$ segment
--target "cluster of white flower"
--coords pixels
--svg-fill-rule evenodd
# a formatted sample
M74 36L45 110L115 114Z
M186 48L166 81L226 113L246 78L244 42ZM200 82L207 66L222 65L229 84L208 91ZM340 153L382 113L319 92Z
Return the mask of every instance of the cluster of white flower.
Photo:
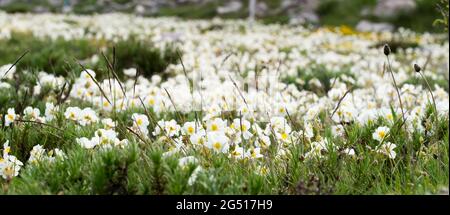
M17 120L21 118L22 120L29 121L33 121L43 123L51 121L55 118L55 116L59 109L59 106L55 106L53 103L48 102L46 105L44 116L41 116L41 113L39 109L28 106L24 109L22 117L20 114L16 114L14 108L8 108L7 113L4 118L5 126L10 126ZM94 114L95 116L95 111Z
M80 109L79 107L68 107L65 112L64 115L66 119L69 119L77 122L81 125L83 126L98 122L98 118L95 111L93 109L89 108Z
M23 163L14 156L9 154L11 149L9 145L9 141L6 141L3 145L3 155L0 159L0 174L4 179L9 180L18 175L20 170L23 165Z
M183 126L178 125L175 120L165 121L159 121L152 135L160 138L164 140L172 140L173 145L165 155L171 155L191 147L208 149L214 153L223 153L228 154L230 158L242 159L246 158L251 159L257 159L263 157L262 151L267 150L271 143L270 135L274 134L278 141L288 141L291 131L290 126L286 123L284 118L279 117L273 119L273 124L267 126L266 129L262 129L257 123L252 123L246 119L240 118L235 119L229 123L221 118L217 117L202 122L194 121L185 122ZM182 140L186 140L191 143L187 145Z
M50 151L46 153L46 150L40 145L35 145L32 149L30 153L30 158L29 156L28 162L34 164L41 162L53 162L56 158L65 159L66 157L65 153L61 150L57 148L53 149L55 150L50 150Z
M162 141L170 141L170 147L164 156L182 153L187 158L180 160L180 166L197 159L184 152L189 148L200 148L209 153L224 154L235 160L264 160L270 147L276 150L277 159L286 156L288 147L302 142L307 148L304 158L324 158L327 152L338 151L352 157L358 156L353 147L339 148L331 138L321 138L320 129L329 124L333 138L345 139L347 135L346 124L355 124L361 127L375 123L382 117L384 123L374 131L372 138L380 144L373 150L392 159L396 158L396 144L389 142L390 128L402 114L396 89L398 87L403 102L405 125L408 133L419 132L425 133L426 128L422 121L432 100L430 93L420 85L407 84L409 80L420 78L412 68L412 62L428 65L424 75L431 80L439 80L448 74L449 42L440 40L438 35L413 33L405 30L395 33L346 33L338 29L325 28L311 29L300 27L255 24L249 27L245 21L181 21L170 18L145 18L119 14L88 16L66 15L5 15L0 13L0 38L7 38L13 31L26 31L37 37L103 39L117 41L135 35L140 39L149 39L162 49L173 43L183 51L182 63L169 65L165 72L166 80L157 74L148 79L138 75L135 68L128 68L123 71L127 78L120 84L115 78L95 81L96 71L86 69L75 81L69 99L79 99L92 104L92 108L67 107L63 117L84 126L101 122L105 127L97 130L92 138L80 137L76 142L85 148L123 146L128 143L127 139L119 140L115 130L116 122L109 118L100 119L95 111L106 115L136 108L145 108L156 114L156 119L149 119L147 114L133 113L131 117L132 125L130 130L144 139L152 136ZM386 58L381 49L376 46L379 41L388 41L397 38L415 41L419 47L400 49L389 56L398 85L394 87L389 72L384 72ZM39 108L25 107L23 119L43 122L53 120L60 108L52 103L47 103L44 117L40 115ZM436 83L433 92L439 117L449 117L449 94ZM41 72L39 88L43 86L60 87L66 80ZM162 115L166 113L190 114L194 111L200 114L192 121L168 119L162 120ZM4 117L4 125L10 126L21 117L10 107ZM14 159L6 157L1 166L8 177L15 175L10 167L21 167L11 163ZM330 80L324 81L317 74L319 70L331 74ZM260 174L266 174L268 170L262 162L255 170ZM0 68L0 78L12 66L5 65ZM12 79L16 69L14 66L5 79ZM214 30L204 30L213 25L222 26ZM9 85L5 82L0 82L0 89ZM330 122L322 120L324 115L331 118ZM234 113L233 117L224 116L227 113ZM41 154L39 147L35 150L37 155ZM429 55L433 61L427 61Z
M377 146L377 152L385 155L392 159L395 159L396 155L396 152L393 150L397 147L396 144L394 144L390 142L385 142L385 140L389 134L390 130L388 127L384 126L380 127L379 126L373 134L373 139L374 139L380 142L380 145Z
M124 139L120 140L117 136L118 136L117 132L111 129L98 129L95 133L93 137L89 139L85 137L77 138L76 141L79 144L84 148L90 149L97 148L110 148L114 146L123 148L124 147L128 144L128 140Z

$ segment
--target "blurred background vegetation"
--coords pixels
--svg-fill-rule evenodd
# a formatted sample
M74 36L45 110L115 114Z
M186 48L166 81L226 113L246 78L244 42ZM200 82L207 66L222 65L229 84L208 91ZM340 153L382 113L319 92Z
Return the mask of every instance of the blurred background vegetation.
M392 30L402 26L419 32L442 32L442 26L432 25L435 20L443 20L444 26L448 25L448 15L444 19L441 14L448 14L448 0L255 0L255 18L264 23L299 24L309 24L327 26L336 26L345 25L363 30ZM249 18L249 5L252 0L97 0L0 0L0 9L10 13L25 12L33 12L37 13L48 12L86 14L116 12L133 13L144 16L176 16L187 19L208 19L216 17L225 18Z
M4 40L0 40L0 66L14 62L25 50L29 51L26 56L17 64L18 70L27 70L35 72L44 71L57 75L67 77L72 73L81 71L78 62L98 72L98 78L103 79L106 73L107 63L101 52L111 61L114 57L113 48L114 46L116 51L115 56L116 61L115 68L120 78L123 77L123 70L131 67L139 70L143 76L150 78L153 74L162 73L170 63L175 63L178 59L178 53L182 55L182 52L172 47L167 47L163 50L156 48L152 43L132 38L126 40L122 40L115 43L110 41L102 40L79 39L67 41L61 38L54 40L47 38L37 38L25 33L13 33L10 39Z

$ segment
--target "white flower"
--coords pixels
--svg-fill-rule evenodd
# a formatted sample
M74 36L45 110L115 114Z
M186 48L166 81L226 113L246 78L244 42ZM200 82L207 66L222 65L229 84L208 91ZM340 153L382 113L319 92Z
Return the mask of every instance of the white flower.
M259 134L261 135L258 135L257 140L256 138L255 145L256 147L267 148L271 145L271 142L270 137L267 136L263 134Z
M171 156L179 152L180 152L180 150L184 148L184 144L181 138L175 138L173 143L175 144L171 146L170 146L168 150L168 151L163 153L163 157L166 157Z
M183 168L191 164L196 164L198 163L198 159L193 156L189 156L181 158L180 157L178 164L179 166Z
M117 148L117 146L121 148L125 148L129 143L128 139L125 139L119 140L117 137L114 142L114 146L116 146Z
M290 133L285 130L281 130L280 133L278 132L275 133L275 135L277 139L282 141L286 143L286 142L290 142L292 139Z
M178 135L179 131L180 131L180 127L175 120L171 119L173 120L167 121L164 123L164 127L166 134L170 137L172 137Z
M207 121L207 131L210 132L221 132L225 131L226 126L227 122L225 119L225 121L220 118L215 118L215 119Z
M79 121L80 125L85 126L85 125L89 125L98 121L98 118L95 112L95 111L90 108L86 108L82 110L79 117Z
M6 64L8 65L4 65L0 67L0 78L3 78L4 77L8 79L12 79L14 74L16 70L16 66L13 66L11 69L12 64ZM9 68L11 68L7 74L6 73L7 72ZM4 75L6 74L6 76Z
M237 145L236 145L233 151L231 151L229 157L238 158L236 159L241 159L245 158L246 155L243 148Z
M209 132L207 135L207 147L218 153L227 153L229 148L228 138L222 133L218 132Z
M9 140L7 140L3 145L3 157L7 157L8 156L11 149L9 145Z
M45 159L45 150L42 146L38 144L33 147L30 153L30 156L28 162L31 163L36 163L40 161Z
M246 157L248 157L252 159L262 158L263 156L260 152L261 149L259 148L250 148L252 149L248 149L246 153Z
M80 75L80 78L86 80L91 80L93 79L89 76L91 75L94 79L96 76L96 74L93 70L89 69L85 69L87 70L83 70Z
M11 88L11 85L8 83L4 82L0 82L0 89L7 89Z
M242 135L244 139L248 140L249 139L254 135L248 130L251 128L251 123L248 121L244 119L234 119L232 125L231 123L230 127L238 132L238 136Z
M142 114L134 113L133 115L132 113L133 127L136 131L143 133L145 135L149 134L148 133L148 129L149 121L146 115Z
M81 109L78 107L68 107L65 112L64 115L66 119L70 119L75 121L79 121L78 120L81 114Z
M341 137L343 136L345 131L343 126L341 125L335 125L331 127L332 133L334 137Z
M91 63L93 64L97 64L99 60L99 56L96 54L94 54L90 59Z
M336 147L334 144L330 143L325 139L321 139L323 140L312 142L311 145L311 150L305 154L305 158L309 159L315 157L319 158L323 157L322 151L323 152L327 152L327 151L336 149Z
M183 125L182 129L182 133L185 135L189 135L189 136L193 135L196 131L200 129L198 125L197 127L195 122L187 122Z
M95 134L94 138L98 138L99 142L97 143L103 145L108 144L114 144L116 140L117 136L117 134L114 130L110 129L106 130L107 129L98 129L95 133Z
M188 185L191 186L194 184L198 176L203 170L203 168L201 166L197 166L193 172L192 173L188 180Z
M13 155L9 155L10 149L9 145L9 141L6 141L3 146L4 147L3 152L3 157L0 157L0 174L4 179L9 180L18 175L22 165L24 164L14 156Z
M310 139L314 137L314 131L312 126L311 123L305 123L304 128L305 129L301 131L301 134L302 138L304 137L309 140Z
M190 138L189 138L192 144L197 145L204 145L206 143L206 139L205 134L206 134L204 130L201 130L197 132L190 136Z
M396 155L396 152L393 150L397 147L396 144L394 144L389 142L385 142L380 146L378 147L377 152L388 156L391 159L395 159Z
M256 174L261 175L263 176L268 174L269 173L269 169L267 167L263 166L257 166L256 170Z
M39 118L40 114L40 110L37 108L33 108L30 106L29 106L24 109L24 113L25 117L26 117L31 120L35 120Z
M124 74L130 77L135 77L137 72L136 68L131 68L127 69L124 69L123 72Z
M11 123L13 123L17 116L15 113L15 110L13 108L9 108L7 111L7 114L5 116L5 126L10 126Z
M291 128L284 117L272 117L269 124L266 128L266 130L269 130L265 133L272 133L271 129L272 131L272 128L274 132L279 133L284 133L288 134L291 132Z
M284 116L283 117L287 115L286 106L284 103L277 103L275 106L276 115L280 116Z
M84 148L91 149L95 147L97 145L98 141L94 141L87 139L89 138L83 137L81 138L76 138L76 142L82 146Z
M162 120L161 120L156 124L159 124L155 127L155 131L152 134L155 136L162 134L166 136L171 137L178 135L179 132L181 128L180 127L175 120L166 121ZM162 133L161 129L163 129L163 132L165 133Z
M380 142L381 142L386 138L389 133L390 129L388 127L382 126L384 127L378 127L375 132L374 132L372 136L373 138L374 139Z
M0 174L4 179L9 180L13 178L14 177L18 176L20 170L23 165L23 163L14 156L10 155L6 156L8 157L2 159L2 161L0 161Z
M343 153L352 157L356 156L355 155L355 153L354 149L350 148L347 148L342 151Z
M47 102L46 105L45 113L45 117L46 121L52 121L55 117L55 116L58 111L59 107L55 107L53 103L51 103Z
M67 155L61 150L57 148L54 149L55 155L56 156L54 157L59 158L63 160L67 158Z
M110 118L105 118L101 120L101 123L104 125L105 129L112 129L116 127L116 123Z

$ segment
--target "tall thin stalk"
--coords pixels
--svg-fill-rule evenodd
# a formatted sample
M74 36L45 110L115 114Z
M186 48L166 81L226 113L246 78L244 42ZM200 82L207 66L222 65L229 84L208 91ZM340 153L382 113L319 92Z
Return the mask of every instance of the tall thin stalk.
M426 84L429 91L431 95L434 108L435 112L435 115L437 115L437 108L434 95L432 91L432 89L429 83L421 71L421 67L416 64L414 64L414 70L421 75L422 78Z
M401 110L402 114L402 117L404 121L406 120L404 114L405 114L402 101L401 99L401 95L399 90L393 73L392 68L389 57L389 55L391 52L391 50L387 43L386 45L385 43L384 48L384 53L386 56L388 63L389 72L390 72L394 85L395 88L398 96Z

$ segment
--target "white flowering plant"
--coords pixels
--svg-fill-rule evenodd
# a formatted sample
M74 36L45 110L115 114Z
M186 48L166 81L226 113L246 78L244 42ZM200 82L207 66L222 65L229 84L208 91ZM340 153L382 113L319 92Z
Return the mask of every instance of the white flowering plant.
M441 187L448 186L448 138L449 126L448 60L449 44L440 34L423 34L400 28L397 32L367 33L325 27L314 29L299 26L254 24L251 28L244 20L182 21L171 18L146 18L120 14L110 14L91 16L69 15L32 15L0 13L0 43L13 40L17 32L26 32L32 40L48 40L84 49L87 44L79 45L81 40L99 47L98 53L87 51L79 56L74 54L69 68L57 67L54 71L35 56L27 53L0 67L0 138L3 154L0 158L0 193L9 194L311 194L368 194L415 194L440 192ZM400 37L415 44L409 47L392 47L379 44ZM176 54L158 55L168 49L177 50ZM143 52L147 48L156 52ZM112 52L111 44L117 44ZM212 25L221 27L207 29ZM247 30L239 30L238 25Z

